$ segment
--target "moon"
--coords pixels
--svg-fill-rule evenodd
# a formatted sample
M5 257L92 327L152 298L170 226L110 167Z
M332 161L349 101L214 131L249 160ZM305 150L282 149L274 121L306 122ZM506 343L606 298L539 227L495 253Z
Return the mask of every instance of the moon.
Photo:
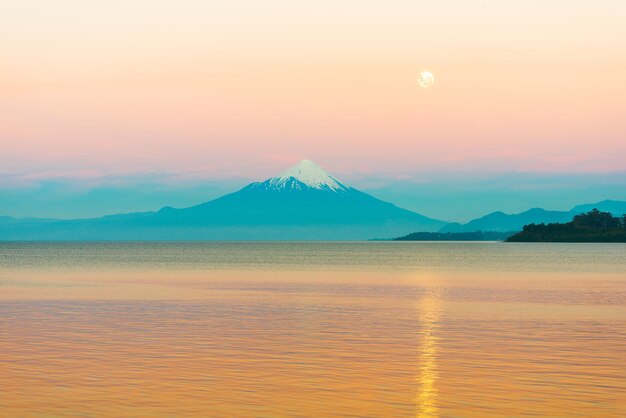
M432 73L428 71L424 71L419 74L418 80L418 84L423 88L427 88L431 87L434 83L434 77Z

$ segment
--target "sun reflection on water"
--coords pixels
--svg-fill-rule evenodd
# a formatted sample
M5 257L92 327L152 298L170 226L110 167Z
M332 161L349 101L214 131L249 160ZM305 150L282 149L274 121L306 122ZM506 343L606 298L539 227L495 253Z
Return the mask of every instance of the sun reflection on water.
M437 390L436 386L437 374L437 361L438 339L437 332L439 324L440 308L440 299L438 293L432 293L420 300L417 310L421 324L421 343L419 347L418 374L416 378L418 385L418 390L416 398L417 414L417 418L430 418L439 416L437 401Z

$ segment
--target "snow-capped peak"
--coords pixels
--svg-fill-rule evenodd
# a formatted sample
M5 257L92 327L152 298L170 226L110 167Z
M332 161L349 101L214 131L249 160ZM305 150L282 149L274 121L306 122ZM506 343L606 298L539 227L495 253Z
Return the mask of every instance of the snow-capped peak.
M338 191L347 190L347 187L310 160L303 160L279 175L268 180L272 187L277 188L294 187L289 185L292 178L309 187L322 190L329 190Z

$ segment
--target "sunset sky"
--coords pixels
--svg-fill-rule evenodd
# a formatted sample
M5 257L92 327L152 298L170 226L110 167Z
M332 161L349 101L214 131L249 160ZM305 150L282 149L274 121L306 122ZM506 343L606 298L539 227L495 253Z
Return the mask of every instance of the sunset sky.
M22 0L4 2L0 14L0 187L16 187L27 179L86 179L154 175L238 182L269 177L304 158L312 159L340 177L355 179L365 185L372 179L420 180L442 173L446 178L524 173L618 176L626 169L626 3L621 0L486 1L346 0L291 1L91 0ZM435 85L424 90L416 79L424 69L435 75Z

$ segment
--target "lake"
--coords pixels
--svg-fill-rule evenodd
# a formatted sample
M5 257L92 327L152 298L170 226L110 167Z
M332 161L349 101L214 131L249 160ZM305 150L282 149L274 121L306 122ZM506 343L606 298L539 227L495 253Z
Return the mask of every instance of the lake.
M201 243L0 243L0 416L13 417L454 417L623 417L626 413L626 244L545 244L389 242Z

